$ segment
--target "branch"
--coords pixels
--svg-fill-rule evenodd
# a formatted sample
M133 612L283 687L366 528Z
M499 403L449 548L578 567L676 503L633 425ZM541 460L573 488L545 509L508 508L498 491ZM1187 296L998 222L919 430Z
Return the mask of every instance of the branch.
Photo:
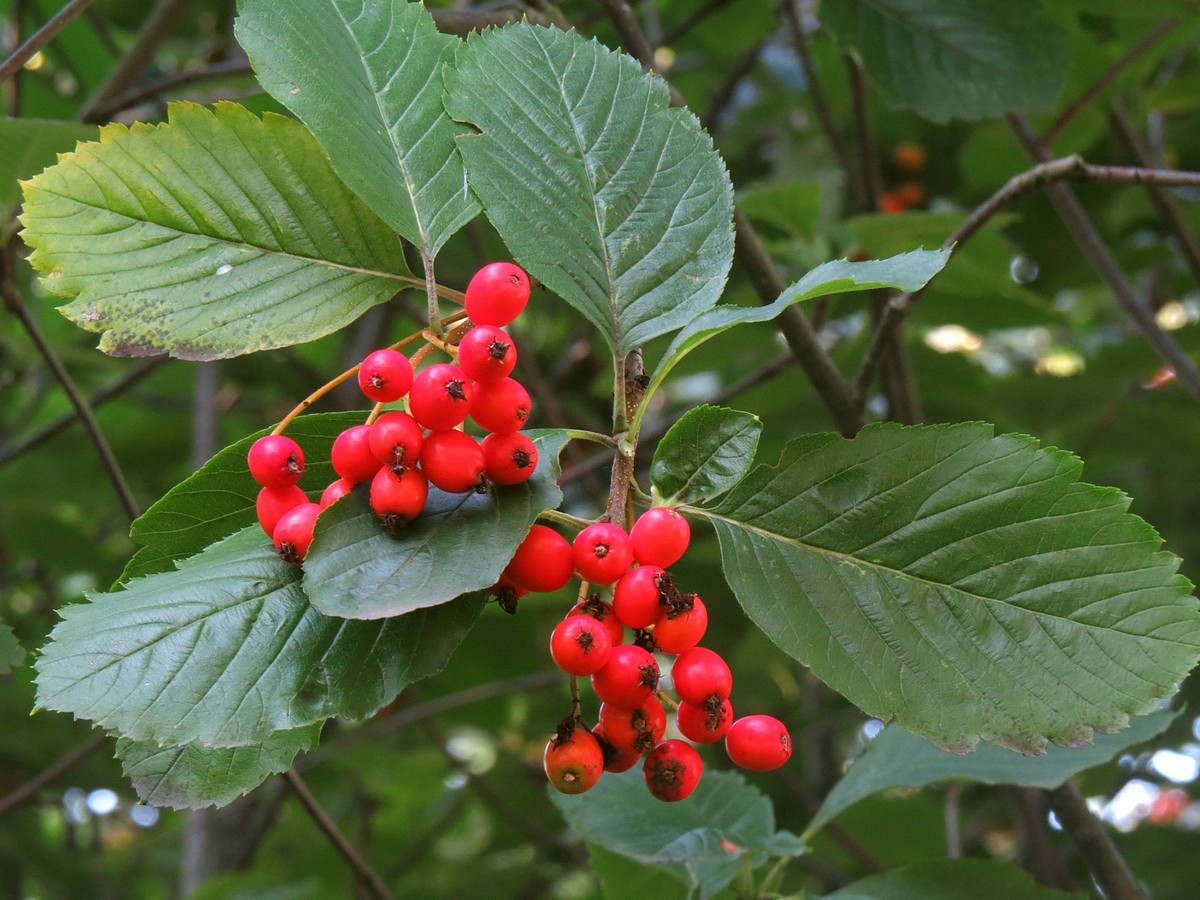
M1102 824L1091 812L1083 796L1074 782L1068 781L1060 787L1047 792L1051 807L1059 821L1076 846L1097 883L1108 900L1145 900L1145 896L1131 871Z
M682 38L707 17L736 1L737 0L709 0L708 3L696 10L677 26L663 34L661 44L669 45Z
M882 180L869 113L868 96L865 73L856 58L848 54L844 57L850 77L850 85L853 111L858 135L861 194L864 212L878 209L880 197L882 193Z
M133 89L97 106L90 114L98 121L107 121L116 113L156 98L163 93L181 87L212 79L253 74L253 70L248 60L241 58L220 61L199 67L174 73L142 87Z
M626 50L632 55L649 71L655 71L654 60L654 51L645 37L637 21L625 0L601 0L601 3L615 27Z
M102 731L97 731L86 740L67 752L29 780L0 798L0 817L32 799L43 789L69 770L82 763L106 741L108 735Z
M379 900L394 900L394 896L386 884L354 846L342 834L333 820L322 807L293 768L282 774L284 779L318 827L348 863L361 883L371 895Z
M94 0L71 0L67 4L0 64L0 83L5 82L12 77L39 51L58 35L64 27L91 5Z

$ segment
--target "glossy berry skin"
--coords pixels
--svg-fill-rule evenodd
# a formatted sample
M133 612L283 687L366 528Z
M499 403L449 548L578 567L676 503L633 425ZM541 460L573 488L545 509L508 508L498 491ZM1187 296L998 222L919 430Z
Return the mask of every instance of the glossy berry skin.
M484 476L485 463L483 450L475 439L461 430L431 431L425 438L420 457L420 465L430 483L442 490L452 493L465 493L469 491L486 492Z
M660 566L644 565L628 570L616 583L613 593L613 607L621 621L627 626L637 629L646 628L655 623L664 610L660 600L659 580L666 574Z
M607 663L591 677L592 690L602 702L630 708L638 706L657 690L660 675L658 666L652 654L640 647L632 644L622 644L613 647Z
M513 321L525 308L531 292L528 276L519 266L505 262L496 262L484 266L473 276L466 289L464 304L468 317L478 325L504 326Z
M616 615L612 605L600 599L598 595L593 595L587 599L579 602L566 615L587 615L602 623L609 633L611 646L616 646L624 642L625 628L622 622Z
M371 426L365 425L350 426L335 438L331 451L331 461L334 469L340 477L354 484L371 479L380 467L380 463L371 451L369 440Z
M446 430L454 428L464 422L471 407L475 386L459 367L448 363L441 363L427 367L415 375L409 395L409 408L412 415L423 427L433 430Z
M515 379L506 377L495 380L475 383L470 412L471 419L485 430L497 434L504 434L521 429L530 415L531 401L527 390Z
M572 557L575 568L583 579L595 584L609 584L620 578L630 567L633 557L628 534L618 525L603 522L587 526L576 537L572 545Z
M584 676L593 674L605 665L611 653L612 647L608 632L602 624L589 616L576 615L565 618L555 627L550 639L550 650L552 658L559 668L571 675Z
M626 707L605 703L600 706L599 721L609 742L620 752L632 752L642 755L653 749L663 737L667 723L667 716L662 704L656 697L651 696L635 707Z
M372 454L380 465L397 465L410 466L415 464L419 458L424 440L424 431L411 415L400 411L388 411L379 416L370 426L369 445Z
M291 509L281 517L273 532L273 543L281 559L298 566L307 553L312 541L315 523L322 509L318 503L306 502Z
M408 358L398 351L391 349L381 349L371 353L361 363L357 377L359 386L366 397L377 402L394 402L407 394L412 384L414 373L412 365Z
M661 743L648 754L643 764L643 772L648 789L653 796L666 802L676 802L687 798L695 789L702 775L703 764L699 754L691 744L681 740L669 740Z
M247 461L252 476L256 482L265 487L279 488L295 485L303 473L305 464L303 451L295 441L283 435L267 435L256 440L249 451Z
M326 508L336 502L348 493L349 493L354 484L344 478L341 478L329 484L322 493L319 504L322 508Z
M603 753L597 740L585 728L577 727L563 739L556 735L546 745L543 756L544 770L552 786L561 793L578 794L591 789L597 783L604 769Z
M530 478L536 470L538 459L538 453L535 443L527 436L519 432L512 432L507 434L490 434L481 441L485 463L485 475L496 484L509 486L522 483Z
M663 652L674 655L679 655L693 648L702 640L708 626L708 616L706 605L698 596L690 595L691 608L683 611L663 610L654 624L653 636L657 648Z
M686 519L675 510L665 507L656 507L650 509L638 518L630 532L630 537L634 558L641 565L654 565L667 568L682 558L690 542L690 526Z
M272 535L276 526L283 515L293 508L308 502L309 498L305 492L295 484L282 487L262 487L256 499L256 513L261 526L268 536Z
M779 720L767 715L751 715L735 720L725 737L726 750L731 760L738 766L753 771L769 771L781 766L791 757L792 743L786 727Z
M685 737L695 743L714 743L725 736L733 722L733 711L729 699L720 700L714 697L701 706L696 706L682 701L675 711L677 728Z
M489 325L478 325L465 333L459 342L457 364L474 381L490 381L509 376L515 368L517 356L511 337L498 327Z
M603 725L598 723L591 732L600 744L605 761L604 771L618 773L626 771L632 768L642 760L642 754L636 751L619 751L607 739Z
M562 589L571 579L572 569L570 544L557 532L547 526L534 524L502 574L519 586L536 592L552 592Z
M398 475L393 467L381 467L372 480L370 488L370 504L379 519L390 529L395 530L420 515L428 496L428 482L422 471L416 467L401 470Z
M713 651L702 647L695 647L679 655L672 666L671 673L673 687L680 700L700 707L713 695L726 700L732 691L732 675L729 667L722 657Z

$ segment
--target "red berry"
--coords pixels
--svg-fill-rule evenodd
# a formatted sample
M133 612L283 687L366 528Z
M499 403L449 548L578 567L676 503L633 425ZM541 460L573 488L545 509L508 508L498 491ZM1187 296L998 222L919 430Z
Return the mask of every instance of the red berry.
M430 483L444 491L452 493L464 493L470 491L486 492L484 476L485 463L483 450L473 437L460 430L431 431L425 438L420 457L420 465Z
M676 723L679 730L685 737L696 743L711 743L719 740L726 735L733 721L733 711L729 700L712 696L703 705L698 706L682 701L676 709Z
M517 549L502 576L527 589L540 592L551 592L559 590L567 584L572 575L571 548L566 539L549 527L535 524Z
M632 768L642 759L642 754L636 751L621 751L616 748L608 741L602 724L597 724L592 730L592 734L600 744L605 760L604 771L618 773L626 771Z
M485 463L485 475L498 485L513 485L521 483L529 479L535 471L538 463L538 452L533 440L518 431L505 434L490 434L481 441Z
M272 535L276 526L283 515L293 508L308 502L309 498L305 492L296 485L289 485L282 487L262 487L256 499L256 512L260 524L268 536Z
M370 491L370 503L378 518L390 529L396 529L420 515L428 495L428 482L422 471L416 467L401 469L398 474L395 468L386 466L379 469L371 482Z
M409 406L411 414L423 427L435 430L447 430L455 427L463 422L471 408L474 385L459 367L445 362L425 368L415 376L409 395Z
M319 504L307 502L291 509L281 517L273 532L273 541L277 552L282 559L298 566L307 553L313 538L313 532L316 520L322 509Z
M585 580L597 584L609 584L621 577L629 568L632 562L632 552L628 535L619 525L603 522L587 526L577 536L572 545L572 557L575 568Z
M558 791L568 794L579 794L591 789L599 779L604 767L603 754L598 741L583 727L576 727L566 735L556 734L546 745L543 756L544 770L552 786Z
M792 748L790 736L785 726L776 718L765 715L751 715L740 718L733 723L725 737L726 750L731 760L738 766L753 771L768 771L783 765L790 757Z
M255 441L248 454L248 466L254 480L264 487L284 487L296 484L303 472L305 463L303 451L295 441L283 435L267 435Z
M599 721L609 742L620 752L634 752L640 755L647 753L661 740L666 728L667 716L662 704L656 697L650 696L634 707L617 706L610 703L602 703L599 714Z
M630 532L631 543L635 560L642 565L655 565L665 568L674 564L684 555L690 540L690 527L686 519L674 509L663 507L655 507L644 513L635 523Z
M663 610L654 625L653 635L656 647L663 652L676 655L686 652L696 646L704 636L708 623L708 616L706 606L698 596L691 594L684 597L688 608L670 608Z
M721 699L729 698L732 688L732 674L724 659L712 650L701 647L695 647L677 656L671 670L671 677L674 690L681 700L700 707L714 694Z
M668 802L680 801L690 796L697 786L703 771L703 763L698 753L692 745L683 740L667 740L655 747L646 758L643 767L646 784L652 795L658 799Z
M568 616L581 614L590 616L603 624L609 633L611 646L616 646L624 642L625 629L623 624L616 614L611 604L601 600L598 594L592 594L586 599L578 603L568 612Z
M464 304L468 317L478 325L504 326L514 320L523 310L530 296L530 286L527 274L516 265L504 262L496 262L484 266L473 276L466 289Z
M650 565L643 565L628 571L617 581L613 593L613 607L622 623L634 629L646 628L655 623L663 610L660 581L666 574L661 567Z
M408 393L414 377L413 367L408 358L398 351L391 349L381 349L371 353L361 363L358 374L358 383L365 396L374 401L387 403L398 400Z
M327 485L321 496L319 504L322 508L328 507L350 492L354 484L343 477Z
M478 325L464 334L458 345L458 365L469 377L477 381L489 381L509 376L515 367L517 356L511 337L499 328L491 325Z
M370 426L364 424L350 427L343 431L334 441L331 452L331 462L338 475L354 484L373 478L380 467L379 461L371 451L369 440Z
M370 450L380 465L412 466L417 462L423 445L424 437L422 428L411 415L398 411L388 411L379 416L371 426L369 437Z
M607 629L599 622L586 615L569 616L557 624L550 638L550 651L555 664L570 675L584 676L594 674L607 662L612 646Z
M657 690L660 675L658 666L652 654L641 647L631 644L623 644L613 647L607 663L591 677L592 688L597 697L603 702L626 707L636 707Z
M475 383L470 412L472 420L489 432L502 434L518 430L523 427L530 414L531 402L528 392L517 380L508 377Z

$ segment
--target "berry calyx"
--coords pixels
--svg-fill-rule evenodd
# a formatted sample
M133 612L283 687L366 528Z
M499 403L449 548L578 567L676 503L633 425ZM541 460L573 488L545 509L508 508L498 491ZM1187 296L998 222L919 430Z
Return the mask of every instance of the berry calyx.
M423 427L433 430L446 430L454 428L463 422L471 408L474 385L459 367L448 363L438 363L425 368L415 376L409 395L409 408L412 415Z
M530 478L536 469L538 460L538 453L535 443L527 436L519 432L513 432L506 434L491 434L484 438L481 444L484 453L485 473L494 483L507 486L522 483Z
M268 536L272 535L279 521L285 513L297 506L308 502L308 495L295 484L281 487L262 487L256 499L256 512L259 523Z
M698 706L682 701L676 709L676 723L679 730L686 738L696 743L714 743L725 736L733 722L733 711L729 700L719 698L714 695L709 697L703 705Z
M607 663L591 677L592 690L602 702L630 708L638 706L657 690L660 677L659 667L652 654L641 647L631 644L622 644L613 647Z
M626 707L605 703L600 708L599 721L609 742L620 752L632 752L642 755L652 750L661 739L666 729L667 717L662 704L656 697L651 696L635 707Z
M299 565L307 553L312 541L315 523L322 509L318 503L306 502L286 512L280 519L273 532L273 541L276 551L283 560L294 565Z
M693 594L683 595L683 599L677 606L669 607L662 612L654 624L653 634L657 649L669 654L679 655L695 647L704 636L708 623L708 615L706 606L700 598Z
M515 368L517 353L510 336L498 327L489 325L477 325L466 332L459 342L457 364L474 381L490 381L509 376Z
M592 593L584 600L579 602L568 612L568 616L573 615L587 615L602 623L609 632L611 646L616 646L624 642L625 628L611 604L603 601L598 593Z
M648 789L653 796L666 802L680 801L690 796L698 784L703 770L702 760L693 746L685 741L673 739L661 743L648 754L643 765L643 772Z
M639 564L669 567L682 558L690 542L690 526L686 519L675 510L667 507L656 507L650 509L638 518L630 532L630 538L634 558Z
M410 466L416 463L423 447L424 437L422 428L412 416L400 411L388 411L379 416L370 427L369 440L369 447L378 464L392 466Z
M474 395L471 402L470 415L473 421L488 432L504 434L521 429L530 415L531 401L527 390L517 381L509 376L493 380L474 383Z
M628 534L617 524L602 522L585 527L576 537L572 545L572 557L575 568L584 579L594 584L610 584L622 576L630 567L633 557Z
M408 358L398 351L391 349L381 349L371 353L361 363L357 377L360 388L365 396L377 402L394 402L407 394L413 381L414 373L412 365Z
M336 437L331 450L331 461L334 469L340 477L354 484L371 479L380 467L380 463L372 452L369 439L371 427L365 424L349 427Z
M305 462L303 451L294 440L283 435L267 435L256 440L249 450L247 460L250 472L255 481L265 487L279 488L295 485L304 471Z
M559 533L544 525L535 524L517 549L502 576L519 586L536 592L553 592L561 589L570 581L572 574L571 546Z
M675 660L671 670L672 685L680 700L701 707L712 695L724 700L729 697L732 689L732 675L728 665L720 655L708 648L695 647L679 655Z
M425 438L420 457L420 466L431 484L449 493L486 492L487 486L484 476L485 464L484 451L476 440L461 430L431 431Z
M504 326L513 321L524 309L530 296L530 284L527 274L518 266L505 262L494 262L483 267L476 272L466 288L464 306L469 318L478 325Z
M552 786L561 793L578 794L591 789L598 781L604 769L603 753L595 737L584 728L566 719L545 747L543 755L544 770Z
M745 716L733 722L725 738L726 750L731 760L740 767L753 771L769 771L783 765L791 757L792 745L787 728L776 718L762 714Z
M586 614L566 617L555 627L550 639L550 650L552 658L558 667L569 674L580 676L592 675L606 664L613 648L607 628Z

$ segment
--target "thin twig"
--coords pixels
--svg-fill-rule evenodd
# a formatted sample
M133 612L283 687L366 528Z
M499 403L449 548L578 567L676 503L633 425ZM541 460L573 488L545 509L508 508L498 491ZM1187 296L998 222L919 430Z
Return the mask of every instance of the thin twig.
M108 736L104 731L97 731L86 740L65 753L32 778L22 784L0 799L0 817L34 798L42 790L68 771L83 762L107 740Z
M1128 865L1102 824L1090 811L1085 799L1073 781L1067 781L1063 786L1047 792L1051 807L1063 828L1071 838L1084 860L1090 872L1108 900L1145 900L1145 896Z
M685 36L706 18L737 0L709 0L708 3L696 10L683 21L663 34L661 42L664 46L672 44Z
M67 4L0 64L0 83L5 82L24 66L32 57L58 35L64 27L91 5L95 0L71 0Z
M865 72L856 58L848 54L844 58L850 77L851 100L858 137L859 173L863 211L877 210L882 192L882 179L869 112L869 103Z
M1043 146L1049 148L1060 133L1092 100L1114 81L1116 77L1180 24L1180 20L1170 19L1160 23L1144 36L1086 87L1077 99L1066 107L1042 135L1039 142Z
M248 60L240 58L218 62L174 73L145 86L128 91L98 106L92 112L93 118L98 121L106 121L117 113L156 98L167 91L208 80L229 77L253 75L253 70Z
M394 896L386 884L354 846L350 844L329 815L323 808L293 768L283 773L283 777L317 826L348 863L364 887L378 900L394 900Z
M602 5L613 23L627 52L633 56L649 71L655 71L654 50L644 35L626 0L600 0Z
M768 38L763 37L754 43L733 65L715 91L708 111L701 119L702 127L707 131L714 132L725 109L731 104L736 94L737 87L755 67Z

